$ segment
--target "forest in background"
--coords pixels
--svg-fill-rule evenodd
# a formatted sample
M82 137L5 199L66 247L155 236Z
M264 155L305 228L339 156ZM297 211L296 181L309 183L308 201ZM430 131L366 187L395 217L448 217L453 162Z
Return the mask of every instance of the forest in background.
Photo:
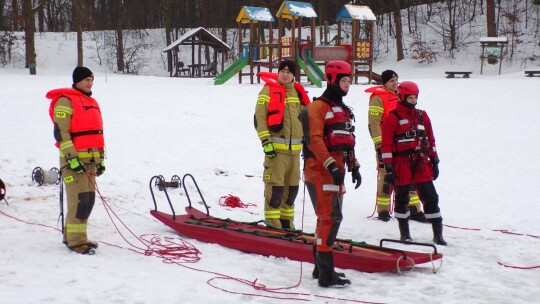
M79 65L83 64L82 32L112 31L110 55L115 59L114 71L136 74L141 69L126 61L137 57L137 52L142 52L145 46L145 29L164 29L164 39L166 46L193 27L204 27L234 48L227 60L232 62L239 53L232 33L237 27L235 20L242 6L252 6L267 7L275 15L283 1L279 0L117 0L79 0L75 1L59 0L0 0L0 64L5 65L11 62L13 49L24 48L27 68L35 69L34 32L77 32ZM396 49L396 60L402 60L407 56L421 63L431 63L441 57L452 59L456 53L473 43L478 43L477 36L506 36L509 41L506 59L512 61L523 60L521 49L532 48L533 59L537 60L540 44L540 0L449 0L445 1L417 0L376 1L366 0L348 1L344 0L303 1L310 2L318 15L316 22L318 26L335 24L335 17L344 4L368 5L377 17L375 33L374 52L375 58ZM24 31L24 36L16 34ZM304 20L306 27L309 20Z

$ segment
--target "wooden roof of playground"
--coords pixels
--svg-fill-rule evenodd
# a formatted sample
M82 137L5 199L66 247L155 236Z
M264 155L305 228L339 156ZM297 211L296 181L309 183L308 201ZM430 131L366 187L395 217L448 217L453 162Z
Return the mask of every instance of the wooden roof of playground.
M208 45L214 49L219 52L227 52L231 50L231 49L227 44L204 28L200 27L191 30L187 32L181 37L175 41L170 44L170 45L163 49L163 52L168 52L177 47L181 45L189 45L187 46L196 45Z
M243 6L236 19L236 22L249 23L250 21L259 22L274 22L275 20L268 8L257 7L247 6Z
M294 1L284 1L277 12L276 16L283 18L289 19L299 17L311 18L315 18L318 16L310 3Z
M368 6L345 5L338 14L335 21L351 22L353 20L358 20L375 21L376 17Z

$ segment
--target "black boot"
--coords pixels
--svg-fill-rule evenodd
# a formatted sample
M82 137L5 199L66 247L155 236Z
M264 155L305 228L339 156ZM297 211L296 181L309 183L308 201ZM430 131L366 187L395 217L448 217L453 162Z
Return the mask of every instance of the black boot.
M427 220L424 213L421 210L415 206L409 206L410 214L410 220L413 220L418 222L425 223L427 222Z
M313 248L314 264L314 268L312 274L313 279L318 279L319 277L319 270L317 264L317 258L316 245L314 245ZM345 274L340 272L335 272L337 276L342 277L340 278L345 278Z
M316 260L319 273L318 283L320 287L342 288L351 285L351 281L345 278L340 277L334 270L333 256L333 252L322 252L318 251Z
M314 268L312 273L312 277L315 279L318 279L319 277L319 270L317 264L317 258L316 245L313 245L313 250L314 264Z
M400 233L400 240L403 241L412 241L412 238L410 234L409 227L408 219L403 219L399 218L398 221Z
M432 227L434 236L433 240L435 244L440 245L446 246L447 244L443 237L442 232L443 229L442 220L439 220L432 223Z

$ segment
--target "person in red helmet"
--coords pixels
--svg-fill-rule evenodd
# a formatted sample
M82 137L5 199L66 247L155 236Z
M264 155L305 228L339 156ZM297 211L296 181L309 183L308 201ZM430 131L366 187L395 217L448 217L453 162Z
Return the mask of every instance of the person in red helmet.
M346 279L344 274L335 272L333 257L333 248L342 218L342 204L345 191L344 179L346 166L351 175L356 190L361 184L360 165L355 156L355 141L353 121L354 116L351 108L344 104L343 97L347 95L350 87L352 70L350 65L343 61L330 61L326 66L325 73L327 81L327 87L323 94L301 112L304 135L303 153L305 161L304 167L305 183L317 216L316 235L316 242L314 246L314 259L315 268L313 272L313 277L318 279L319 287L345 287L351 284L350 280Z
M370 87L364 91L371 94L369 101L368 116L368 127L374 146L376 152L377 170L377 184L376 207L378 215L378 220L386 222L390 221L391 217L390 213L391 209L391 199L394 189L384 181L386 174L383 163L380 158L380 150L382 138L381 125L384 120L392 110L396 107L399 100L397 92L398 84L398 74L392 70L386 70L381 73L382 86ZM409 209L411 213L411 219L421 222L427 222L422 210L422 205L416 190L412 189L409 195Z
M439 204L439 199L433 181L437 179L439 174L439 161L431 122L427 113L416 108L419 92L418 86L414 82L406 81L400 84L398 88L398 94L400 101L395 110L391 111L382 124L382 134L381 157L387 172L385 181L395 187L396 195L395 216L398 220L401 241L412 241L408 222L410 215L408 207L409 199L409 192L413 186L417 189L419 196L424 204L426 218L432 225L434 237L433 242L439 245L447 245L442 234L442 219Z

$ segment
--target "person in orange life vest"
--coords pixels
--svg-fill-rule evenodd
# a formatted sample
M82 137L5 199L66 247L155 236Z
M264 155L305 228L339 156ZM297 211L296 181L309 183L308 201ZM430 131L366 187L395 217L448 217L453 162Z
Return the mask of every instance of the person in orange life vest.
M345 192L344 179L346 166L352 175L352 180L356 190L361 184L360 165L356 159L354 150L355 144L354 127L352 123L354 116L351 108L344 104L343 97L347 95L350 87L352 70L351 66L345 61L331 61L326 65L325 72L327 83L327 87L323 94L302 111L301 115L305 139L303 148L305 183L317 216L316 235L316 242L314 246L314 268L313 277L318 279L319 287L344 287L351 284L350 280L346 279L344 274L335 272L333 257L333 246L343 217L342 212L342 203Z
M264 193L265 201L265 221L267 225L285 229L295 229L294 220L294 203L299 190L300 170L300 156L303 134L302 127L299 117L300 112L310 101L307 93L300 83L294 82L294 76L296 72L296 64L288 59L279 63L278 74L265 72L260 72L260 76L266 83L258 95L257 104L255 108L254 121L256 131L262 145L265 154L263 180L265 187Z
M368 127L376 152L376 158L378 174L376 203L378 216L378 219L386 222L390 220L390 201L393 190L391 186L384 182L386 172L380 158L380 148L382 139L381 126L383 121L396 106L398 102L397 90L398 84L398 74L391 70L384 70L381 75L383 85L369 88L364 91L371 93L368 112ZM426 222L426 219L422 211L422 207L417 193L414 189L409 194L410 200L409 206L411 214L411 219L421 222Z
M63 243L71 250L77 253L90 255L94 254L97 247L97 243L87 238L87 223L95 202L95 178L105 172L104 157L104 141L102 117L98 102L91 97L94 78L93 72L85 67L79 66L74 69L72 77L73 83L72 88L64 88L52 90L46 94L46 98L51 99L49 113L54 125L54 137L56 141L56 145L59 149L61 174L67 194L67 214L65 220Z
M386 182L395 186L396 198L395 216L398 220L401 241L412 241L409 230L408 222L410 214L408 207L410 189L415 186L424 204L426 218L432 225L434 237L433 242L439 245L447 245L442 235L442 219L439 206L439 198L433 183L439 175L439 161L431 122L427 113L416 108L419 91L418 87L414 82L406 81L399 84L398 93L400 100L395 110L391 111L384 121L382 128L382 136L381 155L386 171Z

